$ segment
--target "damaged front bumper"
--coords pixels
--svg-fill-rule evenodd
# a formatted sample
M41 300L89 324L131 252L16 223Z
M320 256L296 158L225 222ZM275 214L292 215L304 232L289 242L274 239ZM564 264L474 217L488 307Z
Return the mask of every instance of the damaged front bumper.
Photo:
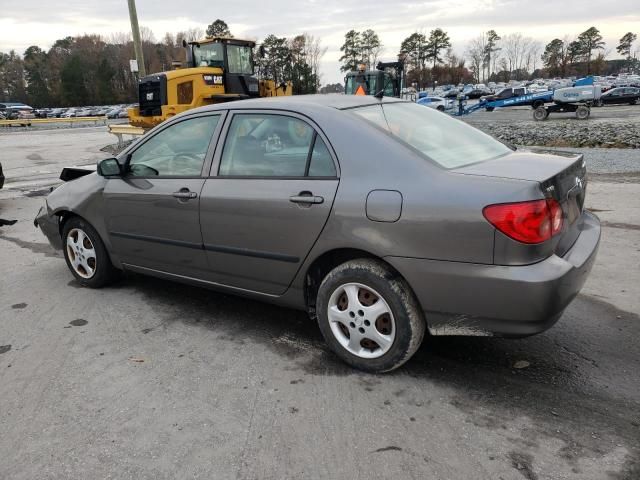
M48 205L41 206L34 221L34 226L41 229L41 230L55 249L62 250L63 247L61 234L59 228L59 217L52 214L49 210Z

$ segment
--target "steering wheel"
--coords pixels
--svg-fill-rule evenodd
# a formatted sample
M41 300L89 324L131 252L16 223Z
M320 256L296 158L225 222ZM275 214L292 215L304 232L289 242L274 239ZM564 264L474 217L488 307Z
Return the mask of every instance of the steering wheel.
M190 170L189 166L190 168L195 162L201 166L202 166L202 159L200 155L194 153L185 152L179 153L169 159L168 164L168 169L171 175L178 175L181 174L175 171L177 170Z

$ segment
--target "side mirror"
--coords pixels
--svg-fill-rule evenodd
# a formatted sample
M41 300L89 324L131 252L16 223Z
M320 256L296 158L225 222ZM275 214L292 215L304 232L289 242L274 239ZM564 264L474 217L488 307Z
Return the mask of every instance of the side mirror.
M116 158L109 158L99 162L97 166L97 172L99 176L108 177L121 176L122 172L122 169Z

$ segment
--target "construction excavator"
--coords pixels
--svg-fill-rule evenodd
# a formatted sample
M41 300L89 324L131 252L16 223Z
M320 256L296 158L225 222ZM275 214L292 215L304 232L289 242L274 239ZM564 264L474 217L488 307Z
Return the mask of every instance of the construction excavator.
M138 85L138 106L128 110L129 125L112 125L109 130L118 136L121 144L123 134L139 135L170 117L191 109L206 105L250 98L292 95L292 82L277 84L274 80L259 79L255 76L254 51L256 45L255 41L220 37L214 37L195 42L182 42L186 52L186 63L174 62L175 69L146 76L140 79ZM264 57L264 50L262 46L257 51Z

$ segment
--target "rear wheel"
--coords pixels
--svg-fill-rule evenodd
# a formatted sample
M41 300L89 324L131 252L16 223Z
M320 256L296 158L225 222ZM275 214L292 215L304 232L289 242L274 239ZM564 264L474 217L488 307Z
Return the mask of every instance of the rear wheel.
M489 112L490 112L494 111L495 107L486 107L486 111Z
M392 272L384 263L369 259L361 259L347 262L337 267L326 276L319 287L316 305L319 327L327 343L340 358L353 367L370 372L383 372L395 369L410 359L422 342L426 326L419 305L408 284Z
M533 116L534 120L538 121L542 121L546 119L547 118L549 114L547 110L544 106L541 106L533 110Z
M441 112L444 112L445 109L444 106L440 105L438 107L437 105L437 110Z
M575 113L576 113L576 118L580 120L584 120L588 119L590 115L590 108L584 105L579 105L581 106L578 106Z
M73 217L65 222L62 233L65 259L68 267L75 278L81 285L93 288L99 288L112 282L117 277L118 272L112 265L105 247L97 232L90 224L80 217Z

